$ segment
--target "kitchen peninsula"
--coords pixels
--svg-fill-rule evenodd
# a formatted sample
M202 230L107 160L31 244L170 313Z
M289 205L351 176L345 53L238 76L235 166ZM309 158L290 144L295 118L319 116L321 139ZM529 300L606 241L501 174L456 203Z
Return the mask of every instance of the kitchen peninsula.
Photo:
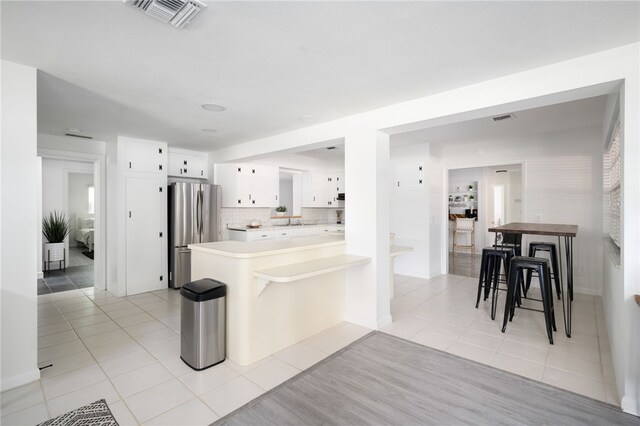
M258 241L249 242L229 241L190 245L192 252L192 279L212 278L228 284L227 299L227 357L240 365L248 365L311 336L342 321L345 301L345 269L370 262L369 258L345 254L345 241L343 236L323 235L282 240Z

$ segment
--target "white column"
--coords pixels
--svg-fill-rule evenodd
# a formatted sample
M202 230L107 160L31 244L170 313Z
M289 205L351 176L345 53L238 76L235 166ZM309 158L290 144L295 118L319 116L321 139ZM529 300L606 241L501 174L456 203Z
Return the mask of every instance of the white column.
M2 121L0 167L1 210L0 229L1 346L1 391L7 390L39 379L40 375L37 363L37 251L42 249L37 246L37 235L40 231L41 218L37 217L38 176L37 149L37 69L6 61L2 61L1 95Z
M345 207L346 229L346 252L350 254L372 257L371 263L347 271L346 289L345 320L374 329L378 329L391 322L389 284L390 253L389 230L389 188L390 174L389 147L389 135L375 130L355 131L345 136L345 170L346 198Z

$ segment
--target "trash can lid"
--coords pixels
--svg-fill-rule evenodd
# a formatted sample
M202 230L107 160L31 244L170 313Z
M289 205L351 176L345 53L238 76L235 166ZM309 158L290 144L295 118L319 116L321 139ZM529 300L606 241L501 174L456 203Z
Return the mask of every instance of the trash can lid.
M201 302L219 298L226 296L226 284L213 279L205 278L185 284L181 287L180 294L187 299L197 302Z

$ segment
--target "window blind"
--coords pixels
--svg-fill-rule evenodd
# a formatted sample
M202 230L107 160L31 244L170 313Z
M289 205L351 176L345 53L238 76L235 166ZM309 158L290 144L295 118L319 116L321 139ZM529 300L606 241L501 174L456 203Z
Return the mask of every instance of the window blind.
M614 243L617 247L621 247L621 154L621 142L620 122L618 121L614 127L610 142L604 155L603 162L604 169L603 179L605 194L605 228Z

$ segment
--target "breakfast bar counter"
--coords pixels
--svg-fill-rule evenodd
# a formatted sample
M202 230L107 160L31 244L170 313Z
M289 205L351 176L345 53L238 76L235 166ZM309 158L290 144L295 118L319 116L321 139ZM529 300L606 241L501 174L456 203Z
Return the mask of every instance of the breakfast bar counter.
M227 357L240 365L248 365L307 338L343 321L345 298L345 270L369 262L368 258L346 255L344 237L324 235L320 236L293 238L289 240L244 242L228 241L189 245L192 252L191 266L192 280L211 278L227 284Z

